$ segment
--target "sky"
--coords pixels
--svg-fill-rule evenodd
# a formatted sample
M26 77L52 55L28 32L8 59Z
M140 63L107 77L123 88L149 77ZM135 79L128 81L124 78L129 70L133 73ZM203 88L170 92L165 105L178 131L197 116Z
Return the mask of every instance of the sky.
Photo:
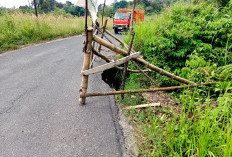
M32 0L4 0L0 0L0 7L5 7L10 8L14 7L18 8L19 6L28 5L29 3L29 1L31 2ZM113 2L115 1L113 0L106 0L106 4L109 5ZM103 4L104 2L104 0L98 0L99 5L100 4ZM68 0L57 0L56 1L64 3ZM69 0L71 2L74 4L78 1L76 0Z

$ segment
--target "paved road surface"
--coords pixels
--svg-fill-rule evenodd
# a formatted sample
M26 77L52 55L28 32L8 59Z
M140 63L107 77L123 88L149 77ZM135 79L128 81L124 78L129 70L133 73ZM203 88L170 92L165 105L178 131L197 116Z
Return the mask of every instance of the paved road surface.
M91 98L87 99L87 105L83 107L79 106L78 99L79 90L81 79L79 74L81 70L83 62L82 43L83 37L73 37L66 39L33 46L0 55L0 157L53 157L89 157L93 156L96 157L100 156L115 157L122 156L122 151L120 143L120 132L118 128L117 117L117 109L115 105L113 97L105 97ZM89 92L104 91L109 91L110 89L101 79L101 75L99 74L90 77Z

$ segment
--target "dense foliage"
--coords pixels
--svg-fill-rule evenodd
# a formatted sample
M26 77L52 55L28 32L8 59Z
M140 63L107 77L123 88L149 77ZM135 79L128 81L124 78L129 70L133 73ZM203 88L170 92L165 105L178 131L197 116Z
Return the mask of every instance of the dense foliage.
M38 10L38 11L40 14L45 13L55 12L56 13L68 16L68 15L79 16L83 16L85 11L84 12L84 8L76 6L72 3L70 1L66 1L65 3L58 2L55 0L37 0L36 3ZM30 13L34 12L34 8L33 10L34 5L34 1L32 1L32 3L28 5L22 6L19 7L20 10L25 13Z
M136 127L141 126L139 134L144 136L138 138L141 156L223 156L228 157L232 156L232 124L231 112L232 100L232 16L232 0L195 0L191 2L179 3L179 2L163 11L160 15L150 17L150 20L135 26L136 38L135 36L134 47L137 51L141 51L145 57L149 62L187 79L198 83L205 82L215 82L216 84L210 87L200 87L193 89L180 90L169 94L168 98L172 95L176 102L176 105L168 104L164 104L159 108L153 108L141 110L135 110L127 111L128 116L131 118ZM141 74L130 74L127 80L126 89L148 88L152 83ZM135 95L131 94L125 96L124 101L119 97L120 102L125 105L136 105L146 103L141 94ZM177 82L158 74L150 73L151 77L160 85L170 86L178 84ZM129 42L131 35L127 35L126 41ZM132 64L129 68L134 68ZM154 93L154 97L159 96Z
M144 53L148 61L160 67L180 75L181 76L196 82L201 81L206 81L207 76L214 76L214 73L217 68L225 65L232 64L232 57L231 53L232 47L232 4L229 4L225 7L220 9L216 8L214 4L203 3L195 5L189 3L181 4L178 3L165 11L161 16L157 17L148 22L136 26L135 47ZM193 78L193 73L197 75Z

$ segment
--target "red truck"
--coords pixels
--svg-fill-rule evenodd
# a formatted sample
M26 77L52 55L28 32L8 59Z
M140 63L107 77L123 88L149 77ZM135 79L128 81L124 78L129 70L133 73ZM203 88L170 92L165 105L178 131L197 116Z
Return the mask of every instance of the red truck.
M124 31L122 30L127 31L130 27L130 22L132 13L132 9L118 9L114 16L113 23L113 27L115 34L118 34L119 31ZM139 22L143 22L144 20L145 11L144 10L136 9L134 11L134 21L135 23Z

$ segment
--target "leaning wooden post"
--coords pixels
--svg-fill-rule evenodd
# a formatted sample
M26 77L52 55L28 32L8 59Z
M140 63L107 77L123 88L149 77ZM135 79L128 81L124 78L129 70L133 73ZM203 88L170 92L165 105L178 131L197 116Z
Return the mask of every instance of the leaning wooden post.
M88 39L86 44L87 44L84 56L84 62L83 66L82 71L88 70L90 67L91 57L92 49L93 33L93 28L88 28L87 30L87 34L86 34L88 38L86 39ZM88 75L82 75L82 80L81 84L80 95L85 95L87 93L88 83ZM86 98L84 97L80 97L79 101L80 105L86 104L85 103Z
M103 23L104 13L106 0L104 0L103 10L102 15L102 25L103 27Z
M101 33L101 38L103 39L105 31L107 24L108 19L106 19L104 25L103 24L103 29ZM92 69L93 65L93 64L95 60L96 56L92 57L91 58L91 62L90 66ZM99 43L98 48L98 49L99 54L101 50L101 46ZM97 27L96 25L96 30L99 30ZM94 44L93 47L94 48L95 48ZM93 56L93 53L92 54Z
M131 37L130 44L128 50L128 55L130 55L133 43L135 33L133 29L133 25L134 13L135 5L135 1L133 1L132 13L131 20L131 24L130 22L131 28ZM127 69L128 65L128 62L126 62L124 67L123 76L122 86L122 90L124 90L125 86L126 78ZM124 95L122 93L122 99L124 99Z
M103 39L105 31L107 25L108 19L106 19L104 23L102 32L101 37ZM97 49L100 54L101 49L101 45L99 43L98 49Z

